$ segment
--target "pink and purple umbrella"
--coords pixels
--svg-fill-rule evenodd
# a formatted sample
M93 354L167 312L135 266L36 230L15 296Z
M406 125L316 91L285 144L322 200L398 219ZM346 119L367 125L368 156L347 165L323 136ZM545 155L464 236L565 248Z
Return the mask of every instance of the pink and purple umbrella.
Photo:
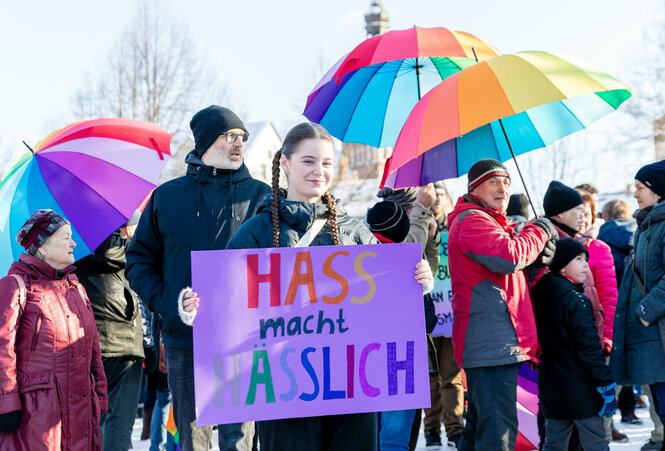
M140 204L157 184L163 167L171 156L170 147L171 135L155 124L122 118L107 118L77 122L54 132L23 156L0 184L0 274L5 274L11 264L24 249L15 241L16 233L31 213L38 209L52 209L69 220L72 226L73 238L77 244L73 254L77 260L90 253L115 230L129 219Z

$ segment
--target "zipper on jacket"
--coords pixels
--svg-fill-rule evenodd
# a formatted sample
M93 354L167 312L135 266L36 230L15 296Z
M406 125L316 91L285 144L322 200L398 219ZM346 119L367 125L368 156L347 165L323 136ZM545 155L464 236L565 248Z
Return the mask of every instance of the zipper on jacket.
M214 166L213 168L213 176L216 176L217 174L216 168Z

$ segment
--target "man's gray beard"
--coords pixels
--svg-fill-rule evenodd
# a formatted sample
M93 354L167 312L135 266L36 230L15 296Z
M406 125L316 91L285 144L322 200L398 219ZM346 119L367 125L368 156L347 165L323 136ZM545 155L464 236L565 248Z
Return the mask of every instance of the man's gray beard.
M244 160L242 157L240 161L233 161L226 155L218 155L213 161L208 164L215 167L221 169L236 170L240 168Z

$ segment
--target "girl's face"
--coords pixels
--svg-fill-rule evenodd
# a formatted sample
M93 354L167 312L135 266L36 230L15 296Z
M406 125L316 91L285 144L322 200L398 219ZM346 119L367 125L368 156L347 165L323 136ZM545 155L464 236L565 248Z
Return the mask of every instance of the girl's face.
M634 197L637 201L639 209L643 209L656 204L661 198L649 188L641 182L639 180L635 180L635 190Z
M580 254L567 264L560 272L576 281L578 283L584 283L587 277L589 268L585 254Z
M591 227L593 220L592 214L591 207L590 203L586 202L582 205L584 205L584 214L581 225L579 229L580 233L584 233Z
M330 141L323 139L307 139L302 141L288 159L283 154L280 161L288 181L287 200L312 203L320 203L322 195L329 190L333 180L334 164L334 147Z
M62 269L74 263L73 249L77 245L72 239L72 233L71 228L67 223L58 229L38 250L45 262L57 269Z

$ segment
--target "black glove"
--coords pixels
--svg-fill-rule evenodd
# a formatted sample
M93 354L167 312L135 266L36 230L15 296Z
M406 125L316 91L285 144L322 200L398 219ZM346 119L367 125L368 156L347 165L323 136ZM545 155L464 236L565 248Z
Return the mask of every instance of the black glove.
M150 375L157 370L159 362L157 354L153 345L149 347L144 347L145 360L144 361L144 371L146 375Z
M21 421L21 412L22 411L18 410L3 414L0 414L0 432L11 432L17 429Z
M546 232L548 236L548 240L553 240L555 241L559 239L559 236L557 230L547 218L536 218L532 223L532 224L541 228Z
M542 267L547 266L552 262L556 249L556 239L549 239L545 244L543 249L535 261L538 265Z

